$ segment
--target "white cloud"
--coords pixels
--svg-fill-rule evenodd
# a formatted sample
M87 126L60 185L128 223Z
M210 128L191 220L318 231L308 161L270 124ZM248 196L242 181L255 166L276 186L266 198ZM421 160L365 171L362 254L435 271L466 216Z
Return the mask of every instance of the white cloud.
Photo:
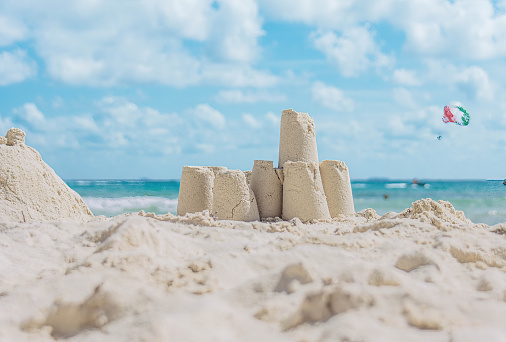
M279 125L280 123L281 118L280 115L277 115L272 112L268 112L265 116L267 120L268 121L273 125Z
M255 0L220 0L218 9L213 17L213 21L209 27L210 31L210 37L208 47L219 58L225 60L243 62L249 62L255 60L259 53L259 48L257 40L264 32L261 28L261 20L258 14L258 8Z
M341 30L362 22L375 21L386 16L394 7L395 0L372 1L368 0L341 1L331 0L259 0L262 11L266 13L270 18L277 19L282 19L291 22L302 22L309 25L321 28L325 28Z
M455 1L451 2L439 0L415 0L398 4L397 13L391 13L388 17L389 21L403 30L406 35L406 49L429 56L438 56L443 57L450 56L470 60L496 58L506 55L506 14L499 8L495 9L492 2L487 0L479 1Z
M244 113L242 116L243 121L250 127L254 129L258 129L258 128L262 127L262 123L257 120L254 116L248 113Z
M401 68L402 69L396 69L393 74L393 81L399 84L410 86L416 86L421 84L420 79L416 74L416 71L412 70L409 70Z
M464 69L461 73L459 73L455 76L457 87L467 94L471 99L476 97L482 99L489 100L494 99L495 87L490 80L486 71L478 67L475 66Z
M13 110L15 114L17 119L22 122L33 128L39 128L45 124L45 118L42 112L38 109L36 105L32 103L27 103L22 106Z
M257 59L260 53L258 39L263 33L256 3L252 0L238 2L231 0L220 1L217 9L213 8L210 0L173 0L169 1L155 0L135 0L121 6L109 2L80 0L72 2L60 0L49 0L43 4L26 0L0 4L0 11L23 27L30 27L23 34L11 33L5 42L30 38L36 53L44 62L50 77L72 84L99 86L151 82L180 87L203 84L234 86L266 86L278 81L268 72L254 69L251 63ZM113 17L114 25L110 24Z
M322 29L346 32L347 28L369 23L387 23L397 30L401 31L405 37L404 48L411 53L433 57L457 57L463 60L476 60L498 58L506 56L506 14L504 1L482 0L478 1L466 0L453 1L445 0L384 0L380 1L362 0L346 1L324 0L259 0L261 11L273 20L283 20L289 22L299 22Z
M219 129L223 129L226 124L226 120L221 112L213 108L207 104L200 104L192 110L192 114L200 120L210 125L215 128Z
M429 60L427 63L427 71L424 76L426 80L435 83L443 84L450 87L454 87L459 90L470 99L490 100L493 99L496 92L497 85L492 81L490 79L487 72L483 68L476 66L459 66L438 60Z
M322 52L323 52L329 61L337 66L343 76L357 76L372 67L379 68L390 66L393 62L392 58L382 53L379 47L374 40L374 33L370 31L367 27L353 27L343 31L341 35L337 35L332 32L319 32L312 35L312 40L315 47Z
M0 46L7 46L17 41L24 39L26 36L27 30L25 26L20 22L14 18L3 16L0 15Z
M318 81L312 84L312 95L314 100L321 102L324 106L337 111L349 111L353 110L354 106L353 101L345 96L342 90L332 86L330 86Z
M20 82L25 80L36 75L36 67L35 63L28 58L25 51L20 50L16 50L12 52L5 51L0 53L0 86L7 85Z
M397 104L398 104L403 107L410 108L414 108L418 106L418 102L414 100L412 95L410 91L406 89L401 87L402 88L397 88L393 89L393 98Z
M217 94L216 99L217 101L225 103L246 103L269 102L280 102L286 100L286 96L270 92L262 91L248 91L248 92L240 90L222 90Z

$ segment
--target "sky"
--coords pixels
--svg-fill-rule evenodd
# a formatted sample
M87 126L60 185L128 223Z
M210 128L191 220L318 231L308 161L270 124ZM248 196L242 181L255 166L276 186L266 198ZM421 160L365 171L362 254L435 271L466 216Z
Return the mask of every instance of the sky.
M394 179L506 179L506 0L193 0L1 0L0 5L0 134L15 126L27 133L26 140L63 179L180 178L183 165L221 165L234 169L251 170L254 160L272 160L277 166L281 110L290 108L311 115L315 121L319 158L345 161L352 179L387 177ZM462 103L471 116L469 127L442 122L443 107L454 101Z

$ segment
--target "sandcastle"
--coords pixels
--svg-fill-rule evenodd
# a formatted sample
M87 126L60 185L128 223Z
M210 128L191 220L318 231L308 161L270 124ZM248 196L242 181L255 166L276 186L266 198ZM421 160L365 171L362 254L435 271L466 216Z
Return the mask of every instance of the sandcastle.
M177 210L178 216L207 210L217 219L223 219L243 221L253 221L277 217L286 220L298 218L304 222L316 220L327 220L342 215L354 215L354 206L348 169L344 162L335 160L325 160L320 163L318 158L314 120L306 113L299 113L291 109L282 110L278 168L274 168L273 161L255 160L252 171L229 170L224 167L202 166L184 166L182 171Z

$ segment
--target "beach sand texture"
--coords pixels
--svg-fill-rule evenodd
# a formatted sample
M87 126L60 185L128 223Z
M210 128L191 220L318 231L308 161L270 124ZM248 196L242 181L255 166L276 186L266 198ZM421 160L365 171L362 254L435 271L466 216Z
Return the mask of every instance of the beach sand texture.
M378 217L373 210L365 210L355 216L312 224L304 224L299 220L272 222L217 221L205 213L181 215L126 214L109 219L97 218L88 223L36 222L26 223L1 223L0 228L0 341L53 341L58 338L73 341L113 340L118 341L394 341L504 341L506 337L506 257L505 224L491 227L473 224L448 203L429 200L416 201L406 212Z
M13 128L8 131L5 138L0 141L0 221L14 221L23 222L31 220L68 220L87 221L94 216L78 194L66 185L50 166L44 163L39 153L34 149L25 144L25 133L19 129Z
M65 192L61 179L40 159L40 155L19 141L10 147L3 138L0 147L3 175L6 161L16 157L4 151L24 151L23 166L33 157L30 173L11 165L21 184L11 189L23 194L27 183L31 186L31 197L10 196L0 204L0 341L306 341L432 341L465 342L506 341L506 222L496 225L474 224L448 202L422 199L400 213L388 213L380 217L372 208L358 213L304 223L299 219L244 222L216 219L207 211L181 216L147 213L125 214L110 218L92 216L81 206L82 212L69 211L73 215L31 217L24 222L20 217L8 215L9 211L25 204L14 202L11 197L30 198L44 215L50 207L71 208L80 200L79 195ZM219 193L235 186L245 202L252 200L245 173L237 170L216 173L213 201L233 196ZM318 163L286 163L285 183L290 183L291 164L317 179ZM46 187L52 201L34 194ZM35 171L55 178L32 178ZM248 218L246 209L240 219Z

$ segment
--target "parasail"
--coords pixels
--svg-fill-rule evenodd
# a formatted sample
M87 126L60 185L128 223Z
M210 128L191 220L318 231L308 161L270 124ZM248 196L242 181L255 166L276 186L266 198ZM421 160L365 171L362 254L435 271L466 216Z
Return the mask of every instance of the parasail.
M469 114L460 103L454 103L444 107L443 115L442 120L446 123L454 123L461 126L465 126L469 125L470 118Z

